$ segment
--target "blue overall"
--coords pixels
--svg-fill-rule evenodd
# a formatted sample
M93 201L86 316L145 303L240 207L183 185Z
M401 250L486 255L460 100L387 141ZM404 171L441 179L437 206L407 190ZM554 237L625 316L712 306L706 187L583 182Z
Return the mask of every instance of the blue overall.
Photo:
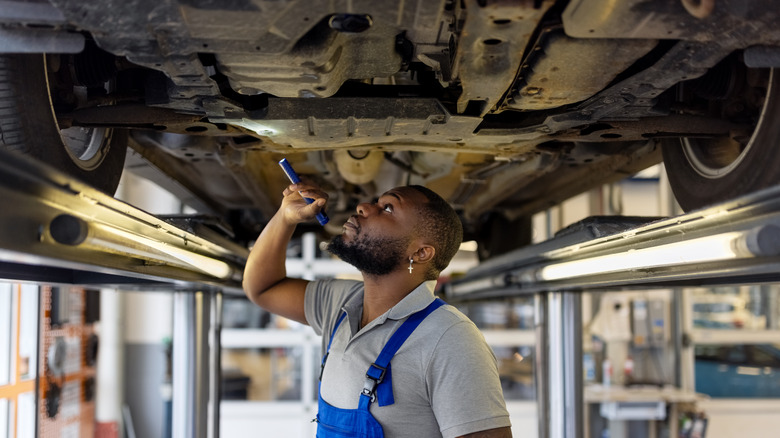
M358 409L343 409L332 406L324 401L320 392L318 404L318 413L315 420L318 424L316 438L385 438L382 427L369 411L369 405L377 398L380 406L393 404L390 361L400 347L423 320L436 309L445 303L437 298L424 309L410 316L393 334L378 356L375 362L371 364L367 372L364 387L359 396ZM323 356L321 369L324 370L333 338L346 313L342 313L332 331L325 355Z

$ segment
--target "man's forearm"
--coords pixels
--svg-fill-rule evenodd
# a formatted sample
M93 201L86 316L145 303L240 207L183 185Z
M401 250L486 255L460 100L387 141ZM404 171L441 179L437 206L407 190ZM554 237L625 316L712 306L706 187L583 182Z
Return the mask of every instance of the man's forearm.
M313 219L317 213L323 209L327 201L327 194L315 187L301 183L289 186L284 191L281 206L262 231L250 253L244 272L243 287L248 298L256 304L273 313L306 324L305 305L305 294L308 281L288 278L285 267L287 247L298 223ZM316 200L310 204L304 201L302 195Z
M277 212L262 231L250 253L245 268L243 282L243 288L249 299L256 302L257 297L271 287L286 278L286 270L285 265L287 248L296 226L286 223L281 213Z

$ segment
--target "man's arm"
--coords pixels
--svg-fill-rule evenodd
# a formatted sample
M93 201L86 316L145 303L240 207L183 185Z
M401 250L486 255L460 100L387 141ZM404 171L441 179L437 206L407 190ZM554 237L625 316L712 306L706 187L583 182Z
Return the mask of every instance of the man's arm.
M512 438L512 433L510 427L505 427L501 428L497 428L473 433L462 436L458 438Z
M287 246L298 223L312 220L317 212L321 211L327 200L327 194L314 187L302 183L293 185L285 189L281 207L262 231L249 255L244 272L243 288L248 298L259 306L275 314L306 324L304 308L304 298L307 281L299 279L288 278L285 265ZM308 197L316 200L308 205L297 191L303 191Z

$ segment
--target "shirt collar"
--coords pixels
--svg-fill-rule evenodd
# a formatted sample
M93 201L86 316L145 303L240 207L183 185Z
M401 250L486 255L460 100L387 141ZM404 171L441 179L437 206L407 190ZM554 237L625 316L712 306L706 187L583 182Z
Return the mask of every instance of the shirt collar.
M388 311L387 316L390 319L399 320L407 317L427 307L435 298L434 291L436 284L436 280L430 280L422 283Z
M369 324L366 328L370 328L383 323L388 319L399 320L407 317L427 307L435 298L434 292L436 284L436 280L430 280L422 283L406 296L399 302L385 313ZM342 309L349 315L350 323L353 328L353 333L355 333L362 312L363 302L363 293L355 295L343 305Z

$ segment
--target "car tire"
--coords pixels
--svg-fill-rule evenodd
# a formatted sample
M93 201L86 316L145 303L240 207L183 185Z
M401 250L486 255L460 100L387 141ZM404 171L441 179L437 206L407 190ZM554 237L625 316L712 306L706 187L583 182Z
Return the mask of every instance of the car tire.
M477 253L479 260L483 261L506 253L530 244L532 240L532 229L531 216L522 216L515 219L509 219L502 214L496 213L491 213L481 226L481 229L476 237L477 245Z
M769 74L764 101L755 128L747 141L742 143L729 139L701 139L685 138L677 140L665 140L662 146L663 159L671 187L677 201L684 211L690 211L724 201L780 183L780 148L778 144L780 138L780 70L772 69Z
M57 124L48 85L45 55L18 55L0 55L0 148L31 156L60 170L106 193L113 195L119 183L126 154L128 137L126 131L108 128L89 128L73 127L61 130Z

